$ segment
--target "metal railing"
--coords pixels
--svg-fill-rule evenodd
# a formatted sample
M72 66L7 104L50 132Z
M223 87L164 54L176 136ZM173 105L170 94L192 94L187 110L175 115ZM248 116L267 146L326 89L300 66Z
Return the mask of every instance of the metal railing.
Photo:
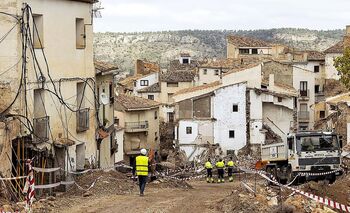
M310 112L308 111L300 111L299 110L298 115L299 120L309 120L310 118Z
M310 90L308 89L306 90L299 90L299 94L301 98L309 98L310 94Z
M143 130L147 130L148 128L148 121L141 121L139 122L125 122L125 127L126 131L132 131Z
M35 118L34 117L33 122L34 142L36 143L40 143L45 142L49 140L49 116L44 116L46 117Z
M80 110L76 112L76 116L77 120L76 127L77 132L81 132L85 131L89 129L89 108L84 108L86 109L80 109Z

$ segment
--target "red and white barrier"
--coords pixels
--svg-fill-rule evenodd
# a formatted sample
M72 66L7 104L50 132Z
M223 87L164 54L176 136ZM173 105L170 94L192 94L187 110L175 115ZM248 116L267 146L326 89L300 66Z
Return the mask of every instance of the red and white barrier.
M25 198L26 204L26 209L30 211L34 198L35 194L35 188L34 171L32 165L32 161L31 159L27 159L26 162L26 164L28 168L28 175L26 178L26 182L23 191L24 194L26 194Z

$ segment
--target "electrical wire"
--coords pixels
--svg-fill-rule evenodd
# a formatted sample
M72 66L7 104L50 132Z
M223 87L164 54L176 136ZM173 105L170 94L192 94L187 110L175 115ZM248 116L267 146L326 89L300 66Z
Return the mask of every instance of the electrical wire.
M1 76L5 74L10 71L10 70L14 68L21 62L22 58L20 58L17 63L16 63L12 66L5 70L0 73L0 77Z
M2 43L11 32L18 24L18 22L16 22L16 24L6 33L0 38L0 43Z

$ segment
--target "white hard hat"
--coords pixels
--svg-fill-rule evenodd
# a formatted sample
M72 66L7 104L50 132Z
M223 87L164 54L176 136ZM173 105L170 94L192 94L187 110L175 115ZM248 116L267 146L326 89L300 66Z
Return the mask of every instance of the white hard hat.
M142 155L146 155L147 154L147 150L145 149L141 149L141 151L140 151Z

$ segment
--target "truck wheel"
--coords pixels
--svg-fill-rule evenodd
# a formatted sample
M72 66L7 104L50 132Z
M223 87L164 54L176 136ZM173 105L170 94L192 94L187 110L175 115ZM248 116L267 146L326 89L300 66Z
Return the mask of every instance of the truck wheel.
M329 182L329 184L333 184L335 182L336 178L335 174L331 174L327 179Z

